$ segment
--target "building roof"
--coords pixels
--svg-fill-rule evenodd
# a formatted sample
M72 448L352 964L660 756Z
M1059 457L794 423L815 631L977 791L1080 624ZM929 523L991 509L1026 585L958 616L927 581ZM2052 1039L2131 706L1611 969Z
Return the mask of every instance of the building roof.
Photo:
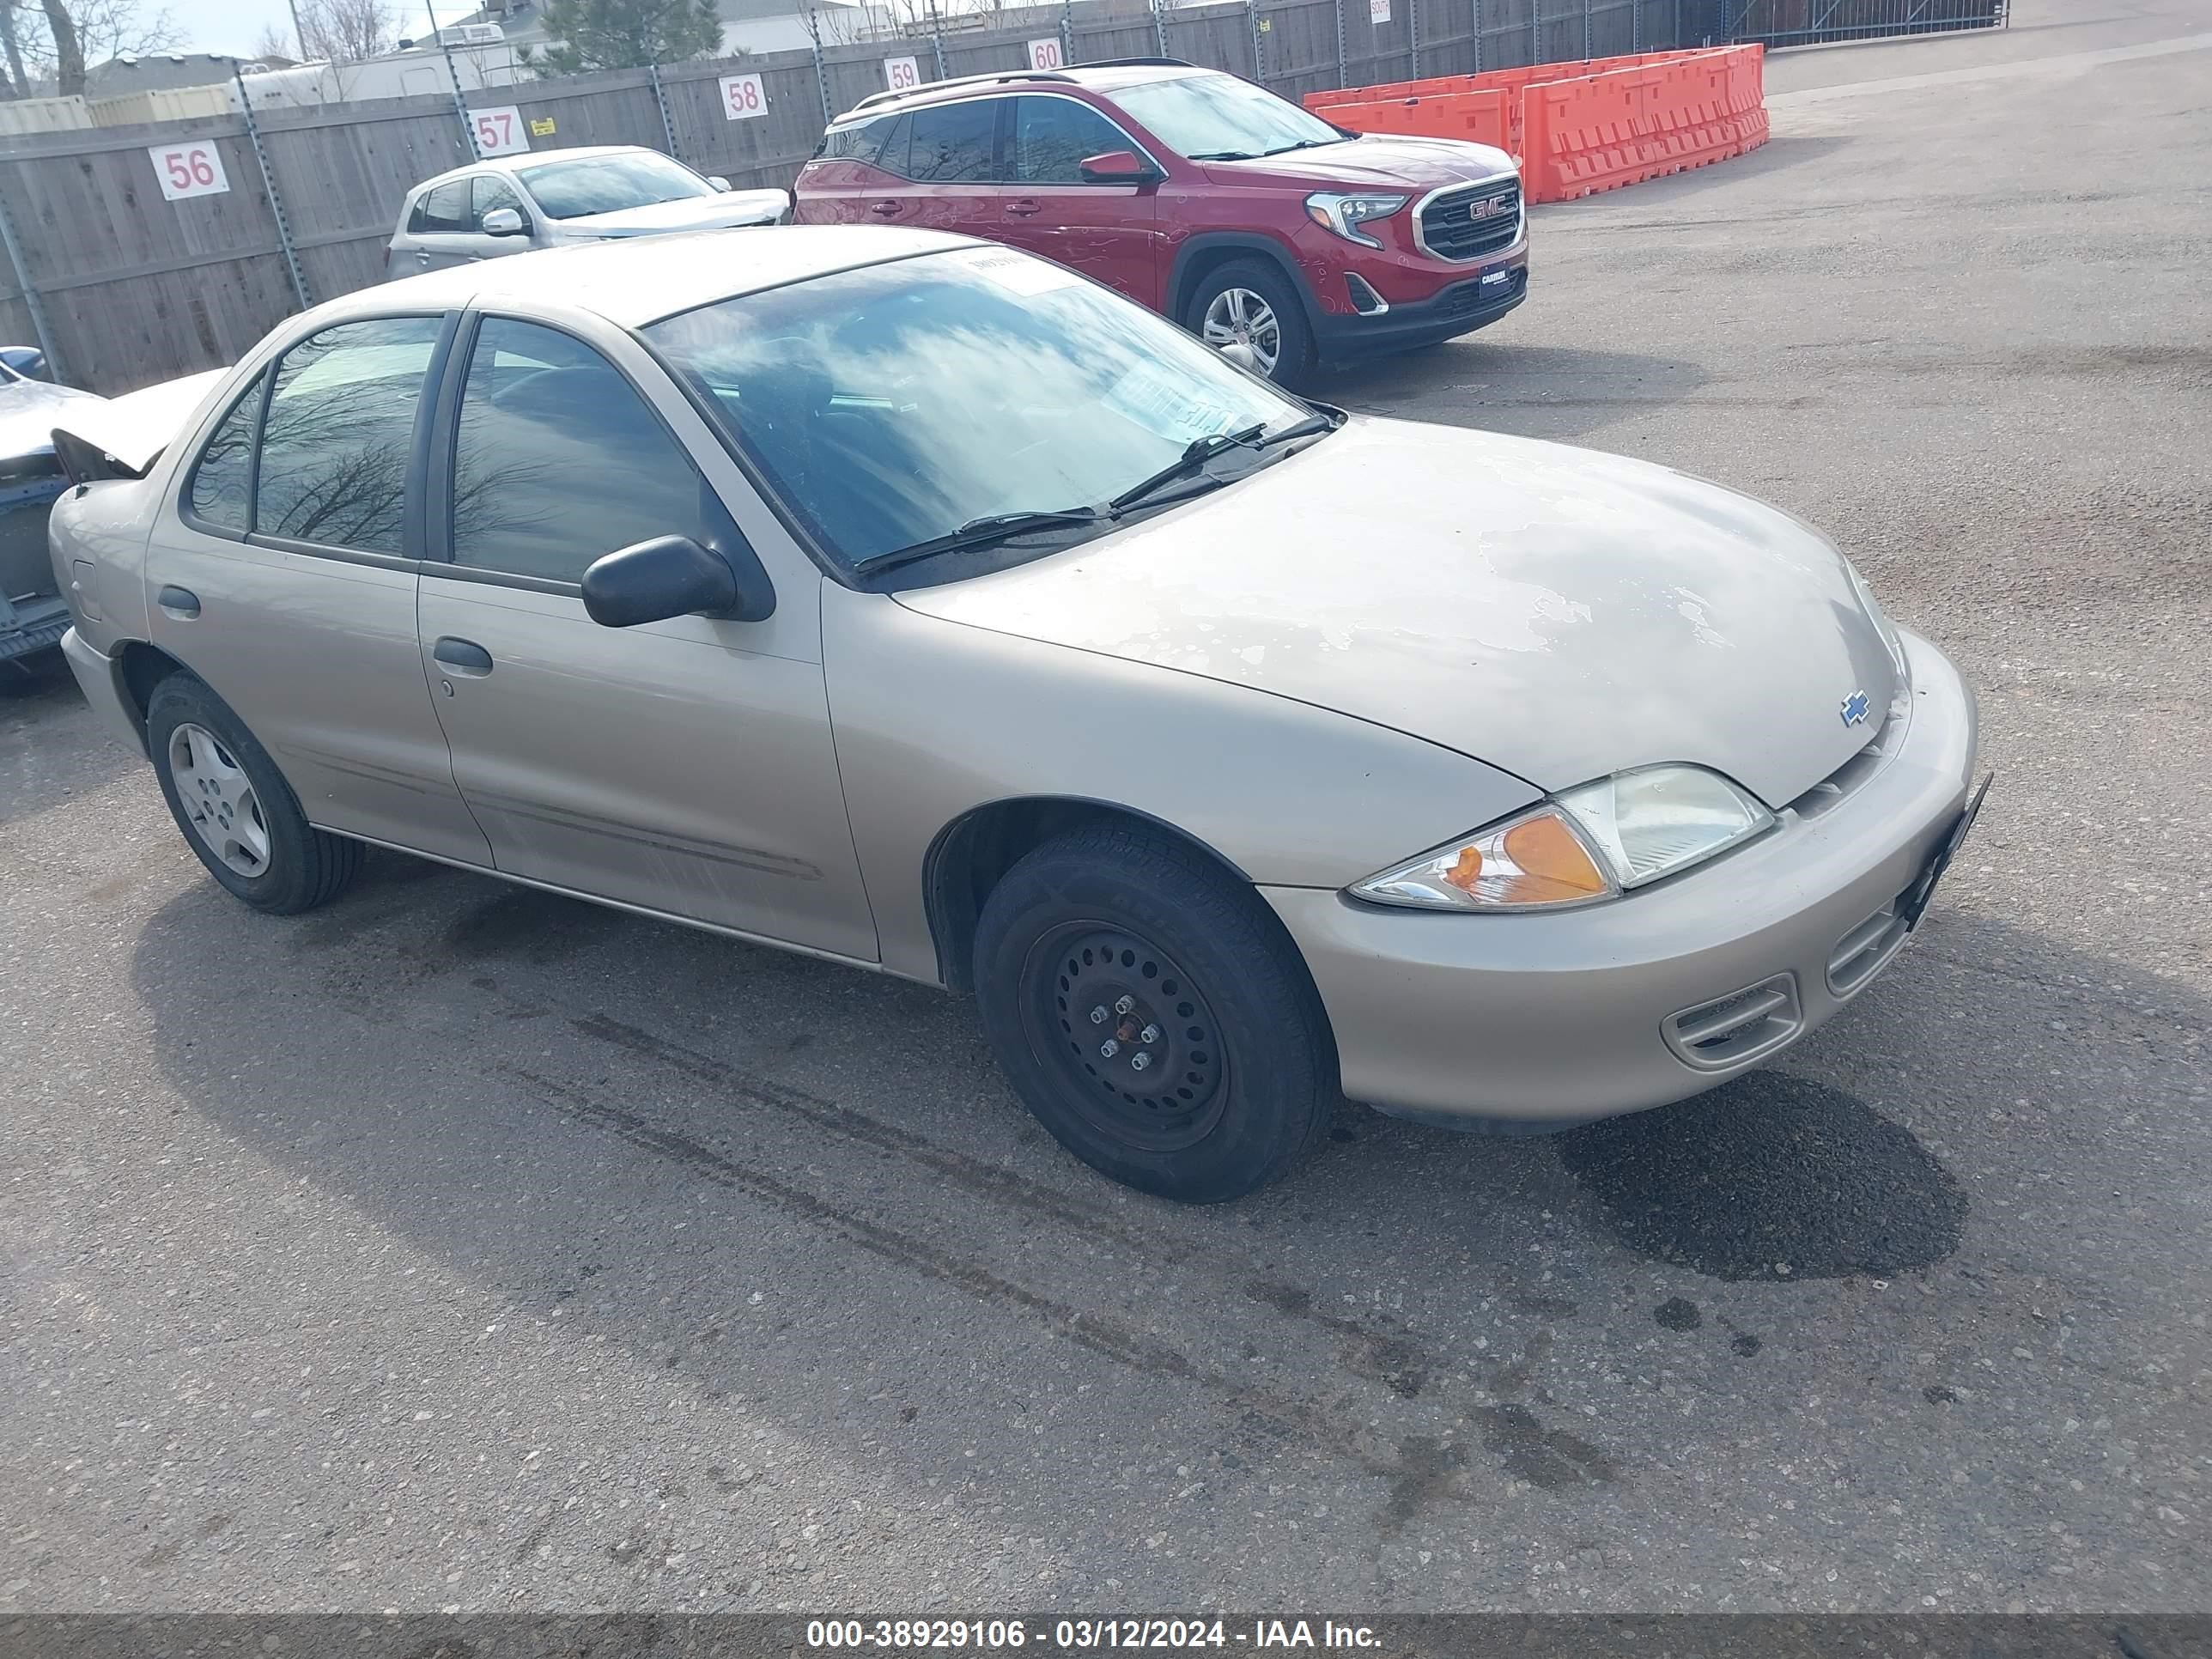
M248 60L217 53L178 52L117 56L91 68L87 76L87 96L108 97L138 92L167 90L230 82L238 65Z

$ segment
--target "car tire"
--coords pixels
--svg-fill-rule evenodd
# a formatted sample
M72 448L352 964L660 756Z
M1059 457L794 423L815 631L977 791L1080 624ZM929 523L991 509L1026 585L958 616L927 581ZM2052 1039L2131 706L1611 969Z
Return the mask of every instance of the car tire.
M1266 370L1268 379L1291 390L1310 383L1316 367L1315 343L1302 297L1293 280L1269 260L1255 258L1230 260L1200 279L1182 319L1185 327L1202 339L1209 338L1209 316L1219 307L1225 314L1212 317L1217 325L1231 322L1237 307L1235 294L1257 296L1273 319L1279 343L1275 361Z
M1071 832L1030 852L1001 878L981 908L975 948L975 980L984 1030L1018 1096L1065 1148L1107 1176L1154 1195L1194 1203L1223 1202L1277 1180L1317 1140L1340 1097L1334 1042L1317 994L1292 944L1255 893L1190 848L1136 829L1107 826Z
M185 840L217 881L250 907L270 915L295 915L327 903L345 890L359 872L363 853L362 843L312 828L274 761L239 718L203 681L187 672L176 672L159 682L149 698L147 722L149 750L162 793Z

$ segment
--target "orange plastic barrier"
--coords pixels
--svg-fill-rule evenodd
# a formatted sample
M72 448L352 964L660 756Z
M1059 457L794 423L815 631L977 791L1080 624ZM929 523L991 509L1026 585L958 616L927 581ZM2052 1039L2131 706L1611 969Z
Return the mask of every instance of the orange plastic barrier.
M1353 131L1474 140L1506 149L1522 165L1524 196L1534 203L1571 199L1741 154L1765 142L1769 126L1763 98L1763 46L1751 45L1523 67L1478 76L1450 76L1311 94L1306 106Z

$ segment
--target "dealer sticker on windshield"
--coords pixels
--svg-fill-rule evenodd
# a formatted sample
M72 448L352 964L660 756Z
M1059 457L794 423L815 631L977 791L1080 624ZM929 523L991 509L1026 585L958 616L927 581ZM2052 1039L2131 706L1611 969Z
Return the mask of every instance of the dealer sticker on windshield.
M965 255L963 262L972 270L1017 294L1034 295L1077 285L1082 279L1073 273L1054 264L1009 251L981 251Z

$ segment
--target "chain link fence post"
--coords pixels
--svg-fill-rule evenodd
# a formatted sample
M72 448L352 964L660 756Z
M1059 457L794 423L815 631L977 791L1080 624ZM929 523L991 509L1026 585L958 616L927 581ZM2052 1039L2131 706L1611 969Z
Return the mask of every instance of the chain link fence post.
M1059 28L1062 47L1062 61L1064 65L1073 65L1075 61L1073 33L1072 9L1073 0L1062 0Z
M23 298L40 349L46 361L48 378L58 384L64 382L64 370L40 296L29 280L28 270L4 197L0 192L0 241L4 246L18 291Z
M1340 89L1348 86L1348 76L1344 10L1345 0L1334 0L1337 76L1336 85Z
M818 22L811 0L804 7L804 16L810 40L811 50L817 85L817 91L825 125L833 117L822 49Z
M1470 0L1470 15L1472 32L1473 72L1477 75L1483 74L1483 29L1481 0Z
M1265 85L1266 76L1261 51L1261 36L1259 23L1256 0L1244 0L1253 62L1255 84Z
M681 160L671 111L657 64L649 64L647 67L650 82L663 125L670 156Z
M1642 0L1631 0L1631 37L1630 50L1632 55L1639 54L1643 52L1641 13L1642 9Z
M1168 40L1163 0L1149 0L1155 32L1158 56L1164 58L1168 56Z
M250 98L242 77L241 66L234 61L234 78L248 137L276 225L290 283L301 309L307 309L313 303L297 258L285 210L261 140Z
M1593 32L1592 0L1583 0L1583 59L1587 62L1593 58Z
M1534 65L1542 62L1540 0L1531 0L1530 44L1528 64Z
M1407 0L1412 79L1420 79L1420 46L1419 10L1419 0Z
M936 0L931 0L929 10L933 47L937 78L941 81L948 77L941 29L941 17Z
M459 76L449 44L444 40L442 30L437 30L440 46L448 70L456 115L462 126L471 160L483 160L483 152L465 98Z

